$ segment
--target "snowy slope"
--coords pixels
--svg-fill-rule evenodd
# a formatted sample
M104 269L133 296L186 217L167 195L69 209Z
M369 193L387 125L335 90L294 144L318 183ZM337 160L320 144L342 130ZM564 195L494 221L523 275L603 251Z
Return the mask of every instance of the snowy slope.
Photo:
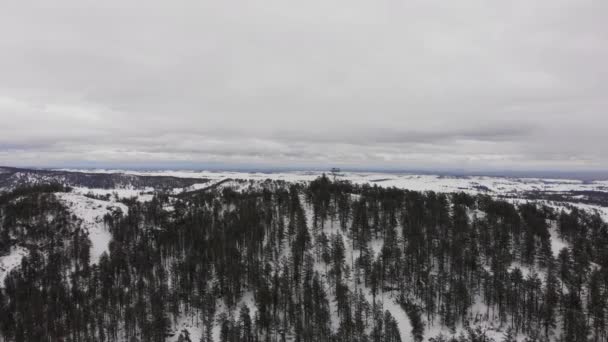
M515 205L527 203L535 203L545 205L549 207L553 208L559 211L564 211L568 213L571 211L571 207L575 207L581 210L599 215L604 221L608 222L608 207L603 207L603 206L572 202L553 201L541 200L536 200L517 198L510 198L505 200Z
M497 197L508 197L507 201L516 204L531 202L544 204L559 210L569 211L571 205L587 211L596 212L608 222L608 207L581 203L526 199L522 195L528 192L551 192L592 191L608 193L608 181L584 182L576 180L556 179L489 177L452 177L432 175L345 172L337 178L350 181L356 184L366 184L419 191L454 192L463 191L472 194L482 193ZM124 204L117 202L118 198L136 198L141 201L150 201L157 189L151 188L137 189L127 187L112 189L77 187L70 193L57 193L58 197L74 215L81 219L92 243L91 254L91 263L97 263L101 255L107 250L112 237L102 221L105 214L120 210L126 214L127 208ZM109 173L118 172L131 175L154 176L167 176L202 180L198 183L182 188L173 188L173 194L210 188L218 189L229 188L239 191L254 188L266 179L290 182L309 182L319 177L323 172L293 172L271 173L192 171L157 171L151 172L120 170L85 170L90 173ZM397 321L403 341L411 341L411 325L406 314L393 298L387 295L382 302L384 309L390 311ZM15 248L10 255L0 258L0 280L2 281L9 270L19 265L22 258L27 254L27 250ZM199 338L201 333L195 318L183 316L174 324L174 342L182 329L189 330L194 340ZM561 249L569 245L559 237L554 225L550 228L553 255L557 256ZM426 327L425 338L432 337L440 333L451 335L447 329L428 325ZM492 325L491 319L483 325L497 340L501 340L503 331ZM348 263L357 257L349 243L345 243L347 259ZM255 311L252 295L243 300L250 308L253 316ZM475 304L473 312L481 315L487 310L483 305ZM536 271L513 263L512 268L519 267L524 275ZM90 193L96 196L108 196L107 200L95 199L84 196ZM372 242L371 248L377 254L382 244ZM310 227L311 223L311 209L306 207L306 215ZM362 293L371 301L370 289L364 288ZM327 234L338 229L331 224L326 229ZM314 265L318 269L322 269L322 265ZM478 216L485 214L479 211ZM353 282L351 290L355 287Z
M127 206L114 200L106 201L94 199L90 198L78 193L57 193L56 195L59 200L67 206L68 210L82 221L83 228L87 231L91 244L90 260L91 264L96 264L103 253L108 251L109 244L112 238L111 234L103 222L103 218L106 214L114 212L118 210L122 211L122 213L127 214L128 210Z
M9 272L15 268L20 266L21 261L24 257L28 255L28 250L22 247L12 247L10 253L5 256L0 256L0 288L4 286L4 282Z

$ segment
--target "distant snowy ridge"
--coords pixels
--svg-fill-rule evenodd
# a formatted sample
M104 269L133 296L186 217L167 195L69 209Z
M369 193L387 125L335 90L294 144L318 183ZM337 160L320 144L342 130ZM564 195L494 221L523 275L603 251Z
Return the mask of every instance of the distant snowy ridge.
M461 177L451 176L385 173L365 172L342 172L338 179L351 181L355 184L366 184L420 191L481 193L490 192L497 194L505 194L534 191L549 191L556 192L579 191L595 191L608 193L608 181L597 181L587 182L570 179L513 178L503 177L477 176L465 176ZM165 176L178 178L205 179L216 181L229 178L233 179L254 180L282 180L288 182L308 182L330 172L321 171L270 172L266 173L258 172L204 171L144 171L122 170L86 170L66 169L61 171L99 173L106 174L119 173L128 175L149 176Z

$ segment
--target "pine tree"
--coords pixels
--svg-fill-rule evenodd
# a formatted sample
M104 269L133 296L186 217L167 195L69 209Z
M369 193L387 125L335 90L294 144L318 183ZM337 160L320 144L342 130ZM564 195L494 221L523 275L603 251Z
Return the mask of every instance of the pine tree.
M512 327L509 327L505 333L503 337L502 342L517 342L517 340L514 332L513 331Z
M241 307L239 315L239 320L238 324L240 328L240 332L239 341L248 342L253 342L253 331L252 324L249 307L247 305L243 304Z

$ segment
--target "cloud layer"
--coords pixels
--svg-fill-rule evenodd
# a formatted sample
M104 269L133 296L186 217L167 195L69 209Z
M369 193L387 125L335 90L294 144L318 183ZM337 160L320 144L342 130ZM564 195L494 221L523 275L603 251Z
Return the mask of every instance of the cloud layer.
M59 0L48 3L20 1L2 7L0 24L0 164L46 166L88 164L188 164L204 166L209 163L232 165L303 166L341 165L359 167L491 169L608 169L608 96L608 27L605 20L608 2L558 0L489 2L480 0L446 1L347 0L276 1L105 1Z

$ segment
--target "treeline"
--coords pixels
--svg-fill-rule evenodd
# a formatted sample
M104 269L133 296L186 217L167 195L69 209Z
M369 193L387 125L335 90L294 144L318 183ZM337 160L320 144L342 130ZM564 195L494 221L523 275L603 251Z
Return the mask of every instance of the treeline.
M44 242L49 242L64 229L69 229L68 214L63 206L53 200L52 193L70 191L70 188L56 183L23 187L7 193L0 193L0 256L7 254L12 246L16 244L29 245ZM49 217L56 217L60 219L53 222Z
M531 341L607 341L606 302L608 291L608 228L601 218L576 209L566 212L532 204L514 205L482 195L424 193L343 182L322 177L306 185L267 182L238 193L228 188L208 189L177 198L161 193L146 203L126 199L129 214L113 213L104 220L113 237L108 253L92 266L89 260L90 241L74 219L52 194L41 192L26 193L2 204L1 236L6 245L22 244L31 251L20 267L9 274L0 293L0 341L166 341L176 322L187 318L200 328L200 341L326 341L395 342L404 340L463 341L491 341L479 323L492 322L503 327L507 342L522 333ZM551 235L553 228L569 246L554 256ZM401 331L396 310L407 315L410 331ZM430 326L444 328L444 336L424 336ZM191 332L185 330L172 337L184 342L192 340Z

